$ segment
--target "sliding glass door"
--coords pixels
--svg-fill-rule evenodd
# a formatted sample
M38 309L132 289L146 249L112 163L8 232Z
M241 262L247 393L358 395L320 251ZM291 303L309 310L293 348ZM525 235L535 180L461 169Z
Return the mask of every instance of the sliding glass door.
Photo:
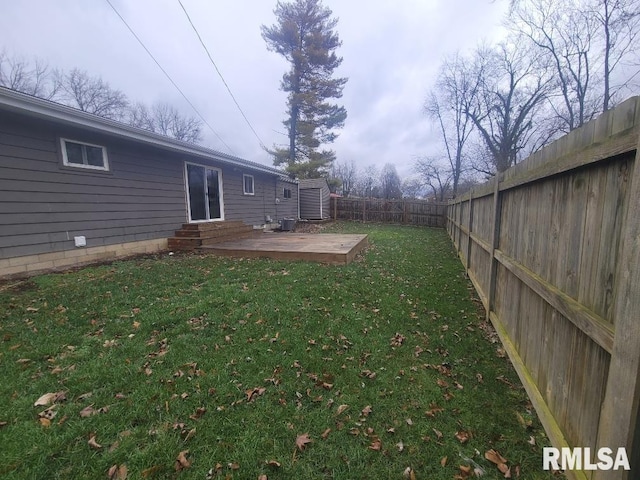
M186 177L188 193L188 199L189 217L191 222L197 222L219 220L223 220L224 218L222 195L222 185L221 170L194 164L186 163Z

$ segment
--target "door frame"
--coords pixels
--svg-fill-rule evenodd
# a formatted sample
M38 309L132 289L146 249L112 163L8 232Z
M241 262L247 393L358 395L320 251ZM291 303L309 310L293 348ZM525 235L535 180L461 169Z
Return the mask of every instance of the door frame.
M224 221L225 216L223 188L222 169L220 168L193 162L185 161L183 170L184 174L186 205L187 203L187 217L188 223L203 223ZM220 218L197 220L192 220L191 211L191 206L189 186L188 165L204 168L205 170L205 181L206 179L206 170L212 170L217 172L219 194L220 210L221 215ZM210 218L209 205L208 201L205 201L205 206L207 214Z

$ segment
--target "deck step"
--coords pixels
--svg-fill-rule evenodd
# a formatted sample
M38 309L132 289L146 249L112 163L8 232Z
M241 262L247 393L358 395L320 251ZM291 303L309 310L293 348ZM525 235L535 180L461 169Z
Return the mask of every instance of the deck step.
M177 230L174 236L168 239L168 248L174 250L190 250L198 248L204 245L211 245L231 240L250 237L254 235L255 231L251 225L247 225L240 221L225 221L223 222L214 222L190 224L183 224L181 229Z

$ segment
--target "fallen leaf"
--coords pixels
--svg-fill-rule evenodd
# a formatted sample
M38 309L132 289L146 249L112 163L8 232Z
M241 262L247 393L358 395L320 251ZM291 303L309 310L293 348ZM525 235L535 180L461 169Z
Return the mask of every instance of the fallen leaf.
M529 444L534 446L536 445L536 441L534 436L530 436L530 439L528 441Z
M443 467L445 467L447 463L448 459L448 457L446 456L441 459L440 464Z
M102 448L102 446L101 445L97 443L95 436L96 435L92 435L87 442L90 447L95 449L97 450Z
M411 418L407 418L406 421L407 425L412 426L413 424L413 422Z
M53 402L56 397L57 393L46 393L40 397L34 402L34 406L46 406Z
M297 447L300 451L304 450L307 444L312 442L313 440L309 437L308 433L303 433L305 434L298 435L295 442Z
M372 409L373 408L369 405L368 405L361 411L362 416L366 417L371 413Z
M39 423L44 427L49 427L51 424L51 420L50 420L47 418L40 417L39 419Z
M382 446L381 440L380 439L376 437L371 443L368 448L372 450L377 451L381 450Z
M190 461L186 458L187 454L188 456L189 450L185 450L180 452L176 460L175 465L175 469L176 471L180 471L189 468L191 465L191 461Z
M268 480L268 479L267 475L263 474L258 477L258 480Z
M266 462L266 465L277 468L281 467L281 463L275 460L270 460Z
M404 477L409 479L410 480L416 480L416 478L415 471L410 467L408 467L404 470L403 475Z
M238 470L240 468L239 464L234 462L235 463L228 463L228 465L229 469L234 470Z
M497 451L493 449L489 449L491 450L486 451L484 455L486 459L493 463L497 465L501 464L505 464L509 461L502 457Z
M402 441L401 441L397 443L396 446L399 452L402 452L404 449L404 445Z
M321 435L322 440L323 439L327 439L329 435L329 434L332 430L331 428L327 428Z
M459 442L463 444L467 442L470 439L471 435L469 432L462 430L457 432L456 431L455 437Z
M339 415L343 413L349 406L345 404L343 404L338 407L336 415Z
M434 428L432 429L436 435L437 439L441 439L443 437L443 433L440 431Z
M198 407L195 413L189 416L190 419L195 420L196 420L203 416L206 412L207 411L205 407Z
M56 406L57 405L52 405L52 406L45 410L39 413L38 416L41 418L46 418L44 419L52 420L57 415L57 411L55 410Z
M80 417L84 418L89 417L96 414L98 411L94 409L93 404L90 405L82 409L79 413Z

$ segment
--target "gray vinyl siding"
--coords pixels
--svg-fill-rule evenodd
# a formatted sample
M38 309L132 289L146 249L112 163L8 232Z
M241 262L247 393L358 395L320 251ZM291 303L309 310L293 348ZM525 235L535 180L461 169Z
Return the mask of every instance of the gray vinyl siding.
M320 207L321 203L321 189L315 188L300 189L300 215L302 219L313 220L321 219Z
M282 206L275 203L279 181L276 176L219 163L213 160L170 152L101 134L4 113L0 117L0 259L75 249L73 236L86 236L88 247L171 237L188 219L184 173L185 161L222 169L225 220L240 220L250 224L263 224L265 215L270 215L275 219L282 218ZM110 170L106 172L62 166L60 137L106 147ZM254 175L255 196L243 196L242 173ZM295 184L292 193L297 191Z
M239 220L252 225L264 225L268 215L275 224L283 218L298 218L297 185L283 181L274 176L233 167L234 168L223 168L223 190L226 220ZM254 175L254 195L244 195L243 190L243 174ZM283 188L285 184L292 190L292 199L283 199Z
M181 164L165 154L93 134L4 115L0 121L0 258L6 258L75 249L73 237L81 235L87 237L87 247L91 247L169 237L185 220L184 190ZM60 137L102 145L107 148L110 172L101 172L65 167L61 163L60 141Z
M330 218L330 196L328 188L306 188L300 190L300 217L304 219L313 220L318 220Z
M277 190L280 201L277 207L277 216L278 220L285 218L291 218L298 219L299 215L298 194L298 184L278 179L278 188ZM291 189L291 198L284 198L283 190L284 188Z

